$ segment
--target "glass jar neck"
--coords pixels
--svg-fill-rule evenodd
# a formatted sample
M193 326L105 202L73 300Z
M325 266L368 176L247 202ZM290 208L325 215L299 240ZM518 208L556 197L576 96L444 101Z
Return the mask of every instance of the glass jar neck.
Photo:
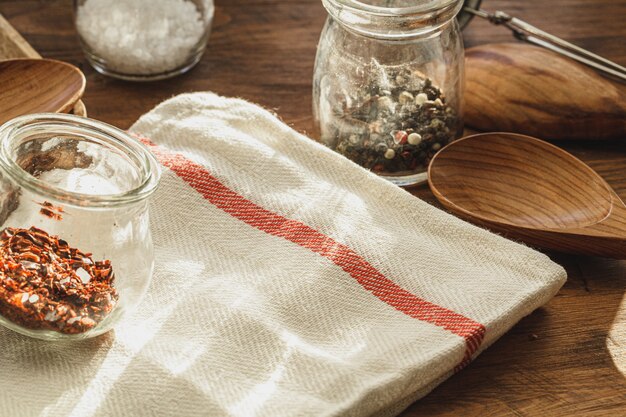
M388 40L403 40L430 36L437 32L455 17L463 5L463 0L424 0L419 2L403 0L322 0L324 6L331 17L349 30L358 34L369 37Z
M117 128L95 120L64 114L41 113L18 117L0 126L0 177L6 176L21 187L37 194L45 196L64 203L97 208L117 206L124 206L144 200L155 191L159 181L161 171L155 158L146 147ZM62 187L45 180L35 173L62 171L67 172L74 169L85 171L96 169L99 178L112 177L117 181L114 187L107 187L100 183L93 182L89 192L72 188L69 183ZM72 182L89 184L90 178L85 177Z

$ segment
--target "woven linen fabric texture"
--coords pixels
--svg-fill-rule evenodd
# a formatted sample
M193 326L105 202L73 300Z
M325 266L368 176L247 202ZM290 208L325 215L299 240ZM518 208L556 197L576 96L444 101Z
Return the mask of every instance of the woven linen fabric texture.
M209 93L195 93L172 98L142 117L130 130L147 142L165 167L161 185L151 203L151 221L156 253L155 275L146 297L135 314L105 336L82 343L47 343L31 339L0 329L0 416L392 416L425 394L483 350L525 316L548 301L564 283L566 273L544 255L466 223L423 202L289 128L264 109L244 101L219 97Z

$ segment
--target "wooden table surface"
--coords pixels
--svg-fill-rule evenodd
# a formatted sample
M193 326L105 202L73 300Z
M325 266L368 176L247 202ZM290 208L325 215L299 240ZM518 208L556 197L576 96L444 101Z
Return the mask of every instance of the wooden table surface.
M569 276L567 284L549 304L526 318L463 371L451 378L405 412L405 416L626 416L626 262L593 258L550 254L552 258L566 268ZM43 56L68 61L82 68L88 80L84 101L90 116L124 128L161 101L178 93L209 89L223 95L243 97L276 111L288 123L304 133L312 130L311 103L311 79L317 41L326 15L319 0L218 0L214 28L207 53L197 67L184 76L151 84L137 84L113 80L97 74L84 60L73 26L71 4L69 0L0 0L0 11ZM489 10L503 10L626 66L626 0L485 0L482 5ZM590 164L613 186L622 198L626 198L626 136L623 143L563 143L559 144ZM507 29L494 27L475 19L465 31L466 46L512 40ZM421 198L433 203L433 198L425 185L410 190Z

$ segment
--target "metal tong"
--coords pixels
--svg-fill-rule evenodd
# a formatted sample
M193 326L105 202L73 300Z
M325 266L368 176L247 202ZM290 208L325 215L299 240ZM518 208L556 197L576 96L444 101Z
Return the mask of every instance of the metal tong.
M517 39L538 45L563 55L590 66L609 75L619 78L622 81L626 81L626 68L600 56L541 30L536 27L529 24L502 11L496 11L494 14L480 9L465 6L463 10L467 13L489 20L492 24L505 26L511 30Z

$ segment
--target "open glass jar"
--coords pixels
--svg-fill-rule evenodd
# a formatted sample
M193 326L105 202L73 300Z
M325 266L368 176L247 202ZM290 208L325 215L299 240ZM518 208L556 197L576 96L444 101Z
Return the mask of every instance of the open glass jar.
M152 274L154 258L149 222L148 199L156 189L161 174L157 161L145 147L122 131L103 123L77 116L53 114L34 114L13 119L0 128L0 324L20 333L43 339L88 338L104 333L138 304L147 289Z
M425 180L428 163L435 153L462 133L463 51L462 37L455 17L462 5L462 0L427 0L419 2L404 0L322 0L329 15L318 46L313 85L314 117L320 138L323 143L357 163L399 185L411 185Z
M87 59L96 70L106 75L118 78L137 81L147 81L168 78L186 72L198 62L204 53L210 32L214 13L214 4L212 0L74 0L75 23L80 40Z

